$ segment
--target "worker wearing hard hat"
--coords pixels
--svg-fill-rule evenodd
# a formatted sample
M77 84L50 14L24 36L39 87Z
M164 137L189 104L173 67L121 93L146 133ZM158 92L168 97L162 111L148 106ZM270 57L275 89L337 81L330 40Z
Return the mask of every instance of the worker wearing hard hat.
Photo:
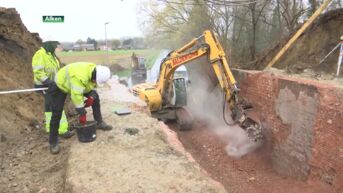
M36 88L40 88L47 87L52 83L57 72L60 68L60 62L55 54L55 50L59 43L56 41L47 41L43 42L42 46L34 55L32 59L32 65L34 77L34 84ZM58 133L63 137L68 138L72 137L75 133L68 131L68 123L64 110L62 113L62 118L59 125ZM51 102L47 97L44 90L43 93L45 100L45 129L49 134L50 128L50 122L52 113Z
M67 94L70 94L72 103L74 104L79 115L79 121L82 125L86 123L86 112L85 107L92 106L94 120L97 121L97 129L106 130L111 130L112 126L108 125L103 121L100 109L100 99L95 89L97 85L105 83L111 77L111 73L108 67L86 62L78 62L69 64L59 70L55 78L55 84L52 84L47 92L53 101L52 110L52 116L50 124L51 131L49 140L50 146L50 151L53 155L59 153L60 149L58 142L58 133L57 131L59 126L64 104ZM84 102L84 97L88 98Z

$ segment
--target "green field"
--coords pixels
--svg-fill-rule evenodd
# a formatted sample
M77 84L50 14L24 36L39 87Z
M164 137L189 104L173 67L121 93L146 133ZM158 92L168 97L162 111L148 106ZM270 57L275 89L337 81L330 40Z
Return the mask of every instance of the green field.
M63 51L58 53L58 55L62 57L69 56L84 56L101 55L106 55L107 53L107 51L101 50L99 51L79 51L65 52ZM135 50L110 50L108 51L110 55L130 55L134 52L139 55L148 55L152 52L156 51L158 50L142 49L139 49Z
M160 52L160 50L146 49L139 49L135 50L109 50L108 53L108 58L107 55L107 51L82 51L62 52L58 52L57 55L61 60L62 62L67 64L69 63L82 61L91 62L98 64L102 64L111 65L118 64L126 68L129 68L131 60L130 58L133 52L138 56L140 57L144 57L146 60L146 64L148 69L150 69L151 68Z

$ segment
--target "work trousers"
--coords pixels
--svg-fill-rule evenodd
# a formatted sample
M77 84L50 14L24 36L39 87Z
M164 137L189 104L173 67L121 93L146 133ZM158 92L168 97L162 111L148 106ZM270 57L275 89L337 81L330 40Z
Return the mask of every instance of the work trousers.
M57 86L56 84L52 84L49 88L47 92L47 96L52 98L50 98L52 102L52 115L50 123L50 132L49 141L50 145L54 145L58 144L58 130L63 110L63 109L67 94L63 93ZM98 94L96 93L94 98L94 102L92 106L93 112L93 116L95 120L98 124L102 122L102 117L100 107L100 100ZM85 96L88 96L89 93L86 93Z
M52 114L52 98L47 95L46 91L39 91L44 97L45 116L45 129L48 134L50 131L50 122ZM62 112L62 117L60 121L59 129L58 130L59 134L63 134L67 132L68 132L68 123L65 112L63 110ZM35 88L43 88L48 86L42 85L35 85Z

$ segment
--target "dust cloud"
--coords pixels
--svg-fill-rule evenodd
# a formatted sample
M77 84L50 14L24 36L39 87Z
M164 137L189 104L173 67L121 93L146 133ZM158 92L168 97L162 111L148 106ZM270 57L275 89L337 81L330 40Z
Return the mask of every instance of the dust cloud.
M187 86L188 92L188 102L187 109L194 117L196 119L205 121L210 129L216 134L227 144L226 149L227 154L232 157L239 158L255 150L260 144L251 141L244 130L235 124L231 125L227 125L224 120L223 108L224 104L224 96L212 69L209 65L206 57L202 57L201 59L186 65L190 82ZM230 110L226 106L225 113L225 120L230 123L233 123L230 114Z

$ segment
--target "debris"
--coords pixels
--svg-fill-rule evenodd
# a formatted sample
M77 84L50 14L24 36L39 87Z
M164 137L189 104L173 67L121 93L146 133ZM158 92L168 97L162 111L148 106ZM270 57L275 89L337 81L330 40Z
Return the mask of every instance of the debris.
M113 112L118 115L126 115L131 114L131 110L127 107L123 105L117 105L113 108Z
M248 180L248 182L251 182L256 180L256 178L254 177L250 177Z
M328 118L327 123L331 125L332 124L332 120L330 118L329 120Z
M125 128L124 134L135 135L138 133L139 133L139 129L135 128Z
M4 134L0 134L0 142L6 142L7 139Z
M36 193L48 193L48 190L46 188L42 188L41 190Z
M131 110L127 108L121 108L123 109L119 109L114 112L118 115L126 115L131 114Z
M128 82L127 78L123 77L122 77L118 79L119 83L122 84L126 86L128 86Z

